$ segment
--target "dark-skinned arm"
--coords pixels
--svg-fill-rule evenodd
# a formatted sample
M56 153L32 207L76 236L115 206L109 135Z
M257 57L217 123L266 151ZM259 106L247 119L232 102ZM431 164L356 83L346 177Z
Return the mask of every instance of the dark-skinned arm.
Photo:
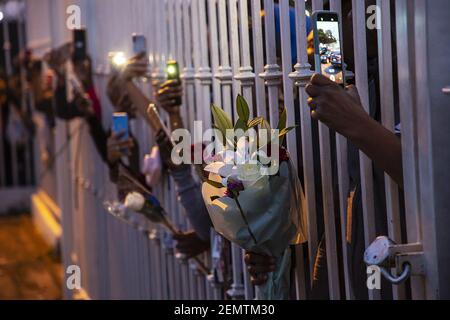
M320 121L333 130L339 133L348 139L370 158L372 159L379 168L383 170L401 187L403 187L403 178L401 141L394 133L390 131L370 117L364 109L360 100L356 87L350 85L345 89L333 82L329 79L322 75L314 74L306 88L306 92L311 96L308 99L308 103L311 109L311 117Z
M370 118L365 121L354 125L359 128L352 130L346 135L349 140L370 158L371 158L378 167L383 170L403 189L403 175L402 158L401 141L394 133L390 131L373 119Z

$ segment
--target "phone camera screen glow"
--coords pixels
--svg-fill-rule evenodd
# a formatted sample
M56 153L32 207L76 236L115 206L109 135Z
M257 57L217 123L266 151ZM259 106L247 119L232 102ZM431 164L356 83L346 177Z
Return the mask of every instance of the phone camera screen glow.
M333 81L339 84L344 84L343 73L342 53L338 21L334 21L333 17L330 21L323 21L322 17L317 23L318 36L319 40L319 53L320 57L321 73L329 78Z

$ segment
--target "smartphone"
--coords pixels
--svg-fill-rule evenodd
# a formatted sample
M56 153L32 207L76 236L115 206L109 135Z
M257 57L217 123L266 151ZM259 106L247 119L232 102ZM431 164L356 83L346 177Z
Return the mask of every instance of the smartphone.
M73 43L74 47L73 56L74 61L85 60L87 56L87 51L86 30L84 29L75 29L73 32Z
M339 16L336 12L324 11L315 11L312 16L314 39L315 70L340 85L345 86L345 82L342 46Z
M146 37L143 35L134 33L132 36L133 48L133 52L136 56L137 55L144 53L146 56L147 52L147 44Z
M127 140L129 139L128 118L128 117L127 113L123 112L115 112L113 115L113 121L112 130L115 134L119 134L122 133L123 135L121 139L122 140Z
M180 78L180 72L178 62L174 60L169 60L167 63L166 69L167 77L168 80L179 80Z

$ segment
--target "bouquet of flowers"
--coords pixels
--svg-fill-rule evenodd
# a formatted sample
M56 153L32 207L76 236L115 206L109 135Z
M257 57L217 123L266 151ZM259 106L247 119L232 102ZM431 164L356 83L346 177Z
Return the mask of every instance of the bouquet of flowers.
M273 130L264 118L249 119L249 108L243 97L238 96L236 105L239 118L234 126L229 116L220 108L213 105L212 110L214 119L215 133L214 155L205 161L209 164L203 169L210 174L208 180L202 184L202 195L214 227L216 231L230 241L251 252L269 255L276 259L276 270L269 274L267 283L260 287L260 299L285 299L289 298L290 276L290 245L306 242L306 217L304 195L295 169L286 150L281 146L285 135L294 128L286 128L286 109L280 116L278 128Z

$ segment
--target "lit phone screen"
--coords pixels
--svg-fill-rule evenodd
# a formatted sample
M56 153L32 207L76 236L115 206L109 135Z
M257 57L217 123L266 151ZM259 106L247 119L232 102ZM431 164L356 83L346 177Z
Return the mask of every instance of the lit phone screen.
M339 84L344 84L343 72L341 42L338 21L325 21L325 18L319 18L317 22L317 26L319 45L319 53L321 69L321 73L329 78L333 81ZM330 20L334 20L336 19L330 18Z

